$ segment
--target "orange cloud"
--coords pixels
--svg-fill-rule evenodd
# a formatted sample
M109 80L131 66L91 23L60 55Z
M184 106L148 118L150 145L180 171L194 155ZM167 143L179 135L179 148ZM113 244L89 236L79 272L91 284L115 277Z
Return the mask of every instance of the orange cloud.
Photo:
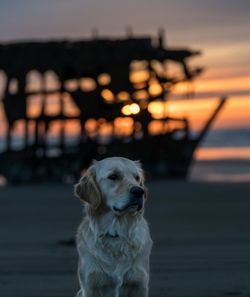
M250 159L250 147L221 147L219 148L200 148L196 150L195 155L195 160L200 160L207 161L212 160L241 159Z
M205 79L198 79L193 83L180 83L176 85L173 89L173 93L171 94L178 95L183 95L190 91L190 89L198 93L223 93L226 95L230 95L231 92L234 92L249 91L250 94L250 75L246 75L248 76L242 76L222 78L212 79L211 78Z
M209 98L207 99L181 100L174 100L163 103L159 101L160 102L154 102L149 105L149 110L152 114L155 119L160 119L166 116L184 118L184 117L189 119L191 128L195 130L201 129L208 119L213 111L216 107L218 103L218 99L214 98ZM212 127L216 129L237 128L250 128L250 97L244 96L246 97L230 97L223 108L220 112L215 121Z

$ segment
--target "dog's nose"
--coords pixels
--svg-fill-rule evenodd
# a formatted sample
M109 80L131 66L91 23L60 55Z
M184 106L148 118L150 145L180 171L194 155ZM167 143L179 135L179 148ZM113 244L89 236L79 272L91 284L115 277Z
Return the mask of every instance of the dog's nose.
M143 188L137 186L133 186L130 190L130 193L135 197L142 197L144 193L144 192Z

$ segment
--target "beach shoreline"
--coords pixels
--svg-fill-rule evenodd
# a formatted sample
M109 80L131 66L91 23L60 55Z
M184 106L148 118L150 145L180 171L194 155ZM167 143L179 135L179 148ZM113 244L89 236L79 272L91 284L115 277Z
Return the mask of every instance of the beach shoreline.
M249 277L250 273L250 259L249 255L250 243L249 229L250 223L249 213L250 205L250 185L246 183L210 183L162 180L148 181L149 197L146 207L146 216L148 220L154 244L151 260L150 296L154 297L171 296L181 297L196 296L218 296L233 295L249 297L250 293ZM0 235L1 239L0 252L0 291L4 297L31 297L74 296L77 289L76 273L77 267L77 253L72 241L74 237L82 216L82 210L78 199L73 196L73 186L49 183L41 185L17 186L7 186L0 189Z

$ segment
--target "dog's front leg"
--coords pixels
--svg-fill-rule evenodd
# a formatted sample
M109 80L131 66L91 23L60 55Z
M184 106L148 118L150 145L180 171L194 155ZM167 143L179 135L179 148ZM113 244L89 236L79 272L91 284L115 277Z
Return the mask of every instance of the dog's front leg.
M119 290L119 288L112 284L113 285L109 284L111 285L107 285L100 288L100 296L105 297L120 297Z
M148 297L148 285L143 282L137 282L135 283L128 283L122 287L121 292L121 293L120 297Z
M115 284L115 283L112 278L111 278L104 273L97 270L92 272L84 279L84 285L83 283L81 287L82 289L82 296L81 294L76 296L77 297L120 297L119 292L119 290Z

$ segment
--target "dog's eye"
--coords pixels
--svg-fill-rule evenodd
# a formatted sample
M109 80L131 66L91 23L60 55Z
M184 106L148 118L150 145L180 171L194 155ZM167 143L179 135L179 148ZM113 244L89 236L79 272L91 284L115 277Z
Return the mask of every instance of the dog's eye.
M139 181L140 180L140 176L138 175L135 176L136 181Z
M113 180L114 180L114 181L119 179L119 175L115 173L111 174L108 176L108 179Z

